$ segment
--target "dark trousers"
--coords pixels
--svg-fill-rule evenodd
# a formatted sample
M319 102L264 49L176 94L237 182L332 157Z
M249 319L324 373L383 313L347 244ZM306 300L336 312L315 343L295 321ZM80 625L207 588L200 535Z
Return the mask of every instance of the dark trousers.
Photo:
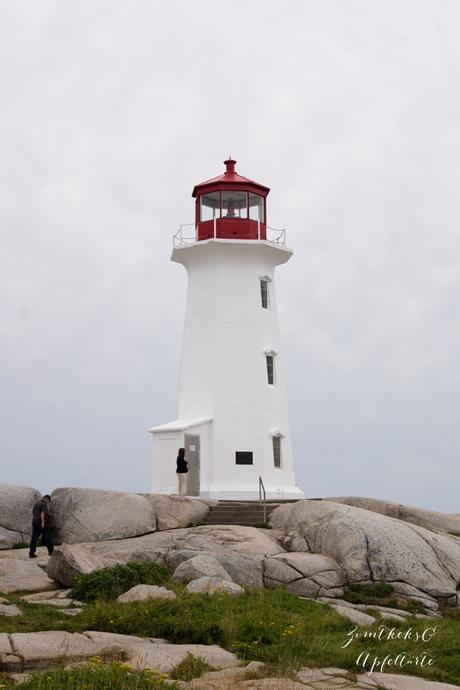
M47 547L49 556L51 555L54 549L54 547L50 532L48 527L46 525L43 529L40 525L36 525L32 524L32 534L29 553L30 555L34 555L36 550L38 541L41 536L42 545Z

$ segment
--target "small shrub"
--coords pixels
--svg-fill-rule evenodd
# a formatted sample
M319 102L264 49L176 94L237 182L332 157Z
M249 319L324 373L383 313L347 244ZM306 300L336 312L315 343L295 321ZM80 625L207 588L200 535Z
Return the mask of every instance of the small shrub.
M186 656L170 673L171 678L183 681L190 681L201 676L206 672L214 670L205 660L203 657L198 657L189 652L188 652Z
M98 601L92 606L87 607L75 619L68 621L68 627L85 630L89 629L138 636L164 638L175 644L222 644L224 640L223 632L218 613L213 609L207 595L185 595L175 600L157 599L141 602L135 602L128 606L109 602L105 603ZM212 603L216 603L215 597Z
M445 618L456 621L460 621L460 608L451 605L445 604L441 604L439 608L439 613L440 612L443 618Z
M359 584L353 584L348 587L346 593L348 597L346 600L352 603L374 603L379 599L394 594L394 591L391 585L385 582L377 582L379 583ZM367 601L360 601L365 599Z
M130 562L130 563L94 571L88 574L78 576L75 580L71 594L71 597L79 601L92 602L97 600L106 601L115 599L121 594L138 584L161 585L169 579L169 572L165 566L150 562Z
M394 590L390 584L385 582L379 582L375 583L367 583L353 584L346 588L343 598L351 603L373 605L378 605L401 609L413 613L423 612L424 609L421 603L410 600L395 594Z

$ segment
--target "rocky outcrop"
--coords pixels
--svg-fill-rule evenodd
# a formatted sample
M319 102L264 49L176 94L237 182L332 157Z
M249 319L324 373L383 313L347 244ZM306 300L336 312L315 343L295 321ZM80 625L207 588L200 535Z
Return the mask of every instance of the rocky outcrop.
M35 489L28 487L6 484L0 484L0 549L8 549L17 544L30 541L31 532L32 514L33 505L41 498L41 494Z
M75 577L82 574L87 574L95 570L101 569L114 563L108 559L104 559L88 550L84 545L69 545L65 544L54 550L52 555L49 560L46 569L50 578L65 587L72 587Z
M229 575L219 562L219 561L211 556L202 555L198 555L183 561L178 565L172 576L174 580L185 582L189 582L205 576L227 580L231 579Z
M4 634L0 636L0 671L19 671L52 669L60 665L86 661L97 655L106 659L124 657L135 669L152 669L167 673L185 658L188 652L203 657L210 666L221 669L236 666L240 663L235 655L215 645L171 644L163 640L92 631L81 633L71 633L60 631L48 631L44 632Z
M341 568L347 582L385 581L393 584L395 588L401 585L409 587L409 596L414 595L429 601L441 600L451 603L456 603L456 589L460 580L460 542L454 537L438 534L412 524L359 508L332 502L303 500L293 504L287 504L276 509L269 518L272 526L279 529L297 533L305 539L311 552L324 555L335 560Z
M338 503L305 500L280 506L271 515L272 530L230 525L220 526L206 525L168 530L132 538L58 547L49 562L49 575L59 583L70 587L75 575L102 567L137 560L146 560L167 564L176 579L187 582L204 577L217 577L236 583L244 589L283 586L298 596L334 599L343 597L344 587L352 583L389 582L397 594L419 601L427 611L435 611L441 601L457 605L457 587L460 580L460 541L455 537L438 533L373 512Z
M21 611L16 605L4 604L0 604L0 616L10 617L14 617L19 616L23 613Z
M70 488L58 488L51 495L51 507L54 542L58 544L66 543L70 544L92 542L131 537L153 532L157 529L154 507L151 501L143 496L131 493L90 489Z
M337 497L325 498L324 500L329 502L340 503L360 508L398 519L432 530L455 534L460 534L460 516L447 514L409 506L392 502L371 498L351 496L353 497Z
M117 597L117 602L122 603L128 603L146 601L153 599L176 599L176 594L172 591L163 586L140 584L133 587L126 592Z
M152 503L156 517L157 530L167 530L181 528L201 523L209 512L209 503L194 497L181 496L158 494L145 494L146 498Z
M261 677L251 680L245 680L247 670L257 670L259 675L263 675L263 665L256 666L257 662L252 662L245 668L240 667L230 668L220 671L211 671L187 683L180 683L180 687L184 690L336 690L403 690L458 690L458 686L422 679L416 676L398 674L374 672L370 675L365 673L357 675L344 669L334 668L303 668L295 672L293 678L283 677Z
M7 594L18 591L25 591L32 592L55 589L57 584L45 574L41 568L32 561L17 559L2 559L0 562L0 592Z
M343 570L335 560L318 554L302 553L283 553L264 559L264 585L271 588L285 584L287 590L300 596L317 597L321 596L336 597L343 596L343 586L346 580Z
M263 588L263 556L283 552L282 548L269 532L250 527L228 525L220 527L204 526L177 529L150 534L135 538L74 545L65 544L56 548L48 563L47 569L50 576L64 586L71 586L76 575L116 564L139 560L148 560L159 563L165 563L173 572L184 562L199 557L194 563L203 564L205 559L213 559L214 575L222 576L225 571L227 577L241 586ZM211 575L211 571L204 571L196 569L190 579L195 579L203 575ZM184 566L180 573L191 566Z
M237 584L227 579L216 577L203 576L189 582L186 588L189 593L205 593L209 594L220 593L226 593L232 596L240 596L244 593L244 589Z
M175 529L202 522L209 510L209 504L201 499L181 496L154 494L139 494L124 492L74 488L60 488L53 491L51 504L53 535L56 544L70 544L129 538L152 533L158 530L166 530Z

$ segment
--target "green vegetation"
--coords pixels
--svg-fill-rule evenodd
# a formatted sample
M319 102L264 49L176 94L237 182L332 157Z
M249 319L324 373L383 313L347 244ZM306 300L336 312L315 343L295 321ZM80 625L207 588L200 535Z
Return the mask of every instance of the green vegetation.
M132 562L125 565L120 565L95 571L89 574L77 577L71 593L71 597L81 602L106 601L115 599L121 594L138 584L159 585L165 584L169 578L169 572L165 566L149 562Z
M147 637L165 638L174 643L218 644L236 653L244 660L259 660L267 664L270 674L287 676L299 667L341 667L357 674L368 670L372 659L404 653L414 658L426 652L435 660L432 666L407 665L402 668L393 666L383 670L400 673L409 673L429 679L460 685L460 659L458 653L460 626L458 611L445 608L446 618L431 620L409 616L406 621L379 620L371 627L355 626L327 605L294 596L281 588L248 591L241 597L232 597L225 593L212 595L188 593L184 586L169 580L166 569L151 563L143 564L138 563L97 572L80 578L72 595L90 602L81 613L72 619L52 607L19 603L25 615L12 619L0 619L0 630L9 632L51 629L75 632L95 630ZM148 573L150 581L174 589L178 597L174 600L158 599L126 605L113 601L114 597L145 578L141 573ZM403 603L387 584L349 587L346 597L372 605L393 603L403 609ZM86 683L89 688L161 688L159 678L149 679L125 669L126 674L130 674L123 686L113 679L105 686L102 677L97 686ZM189 658L173 671L177 679L204 672L200 660ZM60 677L60 683L54 687L72 690L75 686L71 676ZM123 668L102 665L99 674L121 673ZM369 653L368 666L357 665L357 659L362 652ZM419 639L424 630L437 627L430 640ZM383 640L372 637L380 628L384 631ZM25 689L36 690L40 685L20 685ZM18 596L8 596L12 603L17 602ZM357 636L352 639L349 632L354 629ZM391 629L394 634L386 639Z
M29 543L21 542L17 542L19 543L16 543L10 548L15 549L24 549L29 548Z
M353 584L346 588L343 598L351 603L390 607L408 611L412 613L424 613L423 606L419 603L396 595L391 585L384 582L377 582L379 583Z
M66 621L66 629L75 631L90 629L150 637L163 637L175 643L189 643L218 644L236 653L244 660L256 659L268 664L273 674L287 674L290 670L305 666L335 666L361 673L369 669L355 664L360 652L369 652L370 658L405 653L415 658L426 650L434 659L434 666L407 666L403 668L391 668L392 672L410 673L434 680L460 684L460 661L458 654L459 622L454 620L419 620L411 616L405 622L380 620L370 627L357 627L358 637L346 646L347 634L355 626L328 606L308 600L301 599L281 589L251 591L240 597L232 597L226 594L205 595L180 592L176 600L155 600L124 605L96 602L73 619ZM367 634L378 629L381 624L388 633L392 628L403 635L411 627L411 639L374 639ZM414 638L433 626L439 626L437 632L428 643Z
M0 633L29 632L37 632L41 630L61 630L63 621L67 621L67 616L61 612L63 611L52 606L42 605L34 605L20 600L20 592L13 595L11 594L6 596L2 594L2 596L8 599L10 603L19 606L23 613L23 616L11 617L0 616Z
M115 661L105 665L100 657L93 657L90 663L82 665L70 670L59 670L43 673L34 673L30 680L17 684L11 684L6 680L0 682L0 688L15 688L15 690L82 690L131 690L177 690L177 684L165 684L166 674L160 674L150 670L138 671L133 670L130 665L121 661Z
M206 672L214 670L212 667L207 664L203 657L197 657L189 652L186 656L183 661L178 664L172 671L170 675L171 678L184 681L190 681L201 676Z

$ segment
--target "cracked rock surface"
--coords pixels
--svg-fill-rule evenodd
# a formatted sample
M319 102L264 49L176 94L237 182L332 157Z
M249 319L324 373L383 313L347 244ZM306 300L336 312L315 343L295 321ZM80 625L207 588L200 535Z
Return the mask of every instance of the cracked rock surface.
M0 591L7 594L17 591L26 591L33 592L56 589L56 584L35 562L21 559L0 559Z
M236 666L240 663L234 654L216 645L186 644L171 644L163 640L102 632L88 631L81 633L72 633L61 631L43 631L45 632L0 634L0 672L20 672L52 669L59 665L87 661L94 656L100 656L105 659L118 658L123 655L135 669L149 668L164 672L168 672L185 658L189 652L196 656L202 656L210 666L220 669Z
M71 544L128 538L152 533L157 530L176 529L201 521L209 510L209 505L205 501L185 496L173 496L154 494L138 494L127 492L112 491L66 487L55 489L51 495L53 534L56 544Z
M293 532L304 538L310 551L334 559L343 571L347 582L383 581L396 584L400 591L406 587L406 593L436 608L436 600L443 600L452 603L456 598L456 589L460 580L460 541L455 537L437 533L397 519L352 506L324 501L302 501L281 506L272 513L270 520L272 526L278 530Z
M59 666L88 661L96 655L108 660L122 656L136 669L153 669L167 674L190 653L203 658L210 666L217 669L189 682L177 683L185 690L332 690L337 687L352 690L453 690L458 686L429 681L412 676L382 673L362 674L355 677L345 670L337 668L303 668L293 674L292 678L263 677L263 663L253 661L244 668L235 655L216 645L186 644L171 644L161 639L147 638L103 632L87 631L80 633L71 633L60 631L0 634L0 672L23 674L34 671L45 671ZM251 680L245 678L248 671L256 671L262 677Z
M429 681L412 676L400 674L374 673L370 674L361 674L356 677L343 669L335 668L304 668L295 673L293 678L278 678L274 677L249 680L244 679L247 669L239 667L216 672L210 672L188 683L183 682L178 685L185 690L333 690L337 689L350 690L453 690L458 687L450 684Z
M20 486L8 484L0 484L0 549L5 549L10 548L19 543L28 542L31 536L32 510L34 503L40 499L41 495L37 490L29 487Z
M329 502L342 503L385 515L429 529L449 533L460 533L460 515L452 515L405 505L373 498L359 497L350 496L352 497L333 497L323 499Z

